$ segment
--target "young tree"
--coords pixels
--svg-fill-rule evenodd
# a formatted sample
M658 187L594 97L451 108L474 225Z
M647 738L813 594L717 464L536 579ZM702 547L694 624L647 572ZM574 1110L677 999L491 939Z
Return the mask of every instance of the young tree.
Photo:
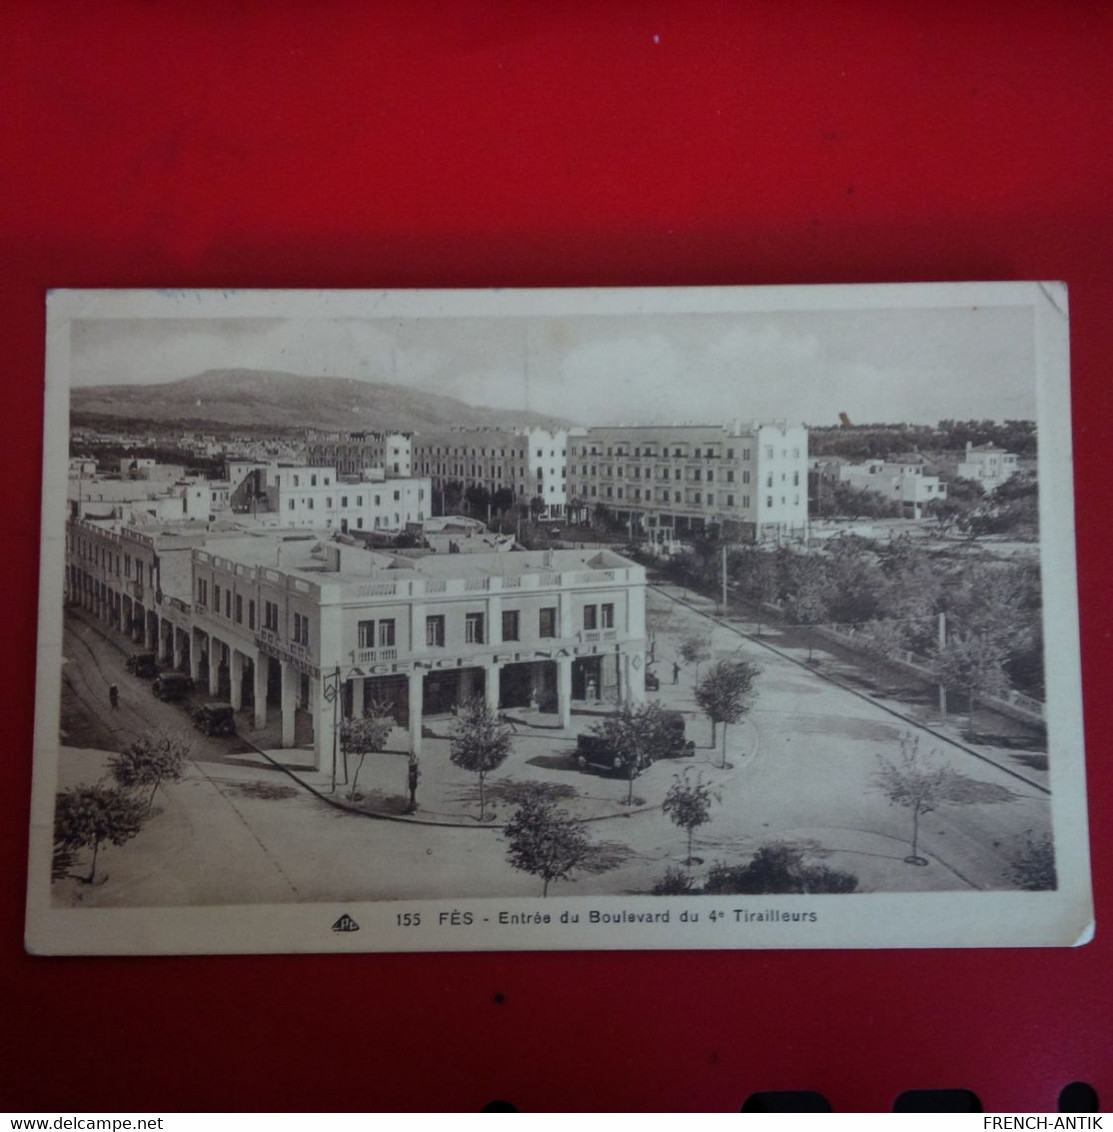
M699 634L691 634L681 643L679 651L681 658L686 664L695 664L695 681L699 681L699 668L701 663L710 658L710 651L707 639Z
M344 762L344 777L348 777L348 754L358 756L358 761L347 798L356 801L362 796L357 793L357 782L367 754L382 751L394 725L393 715L390 704L372 703L370 714L344 719L340 728L339 740Z
M1006 657L1000 645L987 636L971 634L953 634L942 648L938 649L933 659L934 676L945 689L965 689L968 697L968 738L974 739L974 715L976 696L991 695L1006 693L1009 687L1004 665Z
M912 810L913 822L910 855L904 858L907 864L925 865L929 862L918 854L918 832L920 818L948 801L953 787L954 775L952 771L920 753L918 737L907 734L901 739L899 759L889 760L878 754L879 769L875 776L876 784L890 803Z
M542 878L544 898L552 881L566 879L583 861L590 847L582 823L547 799L542 792L538 791L527 795L503 831L503 835L509 842L507 858L512 867Z
M595 726L591 731L603 739L623 767L629 784L627 804L633 804L633 780L640 771L658 759L672 754L675 743L675 725L670 722L674 718L655 700L639 705L623 704L618 711Z
M91 847L93 851L90 873L81 879L83 883L94 883L99 848L106 840L119 847L138 834L145 818L143 802L124 790L97 785L76 787L58 793L56 797L54 834L55 854L63 857L79 849Z
M712 747L715 743L716 724L722 724L722 767L727 767L726 756L727 724L738 722L746 712L754 682L760 670L757 666L745 661L720 661L713 666L695 690L696 700L712 722Z
M161 730L136 740L124 751L110 759L109 768L114 779L122 788L130 790L151 787L151 793L147 802L146 815L150 814L156 792L163 780L180 780L184 761L193 755L192 745L167 731Z
M674 824L687 831L687 857L685 863L689 868L694 863L692 855L692 842L695 829L709 821L712 802L720 800L720 796L697 774L693 782L689 776L691 771L685 770L684 774L676 776L662 804L662 810Z
M488 705L484 696L471 698L462 708L450 739L450 760L453 764L478 776L480 799L479 821L485 821L485 779L487 774L501 765L509 753L511 745L511 730Z

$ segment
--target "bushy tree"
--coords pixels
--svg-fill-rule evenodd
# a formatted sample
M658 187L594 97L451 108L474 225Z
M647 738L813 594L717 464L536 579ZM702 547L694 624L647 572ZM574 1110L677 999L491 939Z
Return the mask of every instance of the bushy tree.
M507 859L513 867L541 878L545 897L552 881L568 878L582 862L589 851L590 845L582 823L547 799L543 792L537 791L526 796L503 831L503 835L508 841Z
M788 844L775 842L760 846L749 863L743 866L730 866L720 863L711 868L702 893L709 895L748 894L791 894L852 893L857 890L858 878L852 873L808 862L803 851Z
M94 883L99 848L105 841L121 846L140 832L145 816L143 802L126 790L97 785L76 787L58 793L56 797L54 829L55 860L72 861L72 855L79 849L92 847L93 853L89 875L80 879L85 883Z
M1028 829L1024 849L1018 854L1005 878L1027 891L1040 891L1055 890L1058 886L1054 847L1050 833L1036 839Z
M692 843L695 830L710 821L711 807L713 802L719 801L719 796L697 773L693 782L688 769L681 775L676 776L662 804L662 810L676 826L687 832L687 852L686 865L690 867L693 863L692 854Z
M392 705L374 702L368 714L345 719L341 723L339 739L344 762L344 774L347 779L349 769L348 762L349 754L358 758L348 797L356 801L362 796L357 793L358 776L362 769L367 754L383 750L394 725Z
M1004 669L1005 657L1003 649L989 637L979 635L958 633L952 635L944 646L938 649L932 661L933 674L946 690L961 689L967 691L969 712L968 725L968 737L974 738L974 711L977 696L1002 694L1008 691L1008 680Z
M180 779L185 760L193 754L192 745L170 732L161 730L134 741L126 750L112 757L109 764L110 772L119 786L129 790L150 787L151 791L145 812L149 815L157 790L163 781Z
M592 728L592 733L603 739L623 768L629 783L627 804L633 803L633 782L638 773L658 759L673 754L676 736L672 716L657 700L638 705L625 703L614 713Z
M485 797L484 790L486 774L500 766L509 754L511 747L511 730L488 705L484 696L478 696L467 701L461 710L450 738L450 761L455 765L478 776L480 800L479 821L485 820Z
M747 709L754 682L760 671L757 666L745 661L724 661L715 663L695 690L695 699L711 720L713 729L712 742L714 746L716 725L722 724L722 767L726 766L727 725L740 721Z
M831 620L836 623L859 625L878 616L885 581L877 567L876 554L868 541L852 535L843 535L831 542L825 556L828 607Z
M889 803L911 810L913 820L910 855L905 858L906 863L924 865L928 862L918 854L919 819L949 801L954 785L954 773L934 758L922 754L919 749L919 738L908 733L901 740L899 757L891 761L878 754L879 768L875 775L875 782Z
M828 600L826 583L820 571L814 567L818 564L818 559L808 559L804 560L810 564L809 568L799 572L799 576L790 586L785 608L786 617L790 623L810 627L824 623L828 616ZM811 634L807 634L809 664L813 658L814 641Z

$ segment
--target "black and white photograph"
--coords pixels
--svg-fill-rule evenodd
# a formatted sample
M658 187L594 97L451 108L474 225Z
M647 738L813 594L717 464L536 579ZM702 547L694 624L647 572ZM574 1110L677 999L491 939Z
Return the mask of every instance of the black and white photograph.
M843 287L515 291L56 291L49 296L38 688L27 944L39 954L565 949L1075 946L1092 934L1074 557L1067 293L1060 283L971 283Z

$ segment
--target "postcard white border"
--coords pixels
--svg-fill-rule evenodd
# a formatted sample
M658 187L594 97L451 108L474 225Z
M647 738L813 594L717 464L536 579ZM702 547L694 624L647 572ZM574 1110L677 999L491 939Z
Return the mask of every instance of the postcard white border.
M434 291L53 291L48 298L37 695L26 943L35 954L145 954L501 950L916 948L1079 945L1093 936L1084 771L1072 480L1067 293L1064 284L1006 282L755 288L691 288ZM70 324L76 319L151 318L386 318L721 313L919 308L1031 306L1035 315L1040 446L1040 501L1051 806L1060 887L1054 892L984 892L754 897L579 897L151 908L61 909L50 904L50 870L60 697L66 474L69 437ZM669 912L669 923L589 924L590 912L607 915ZM548 913L550 924L500 926L499 914ZM359 923L359 932L333 932L330 925L344 913ZM471 925L441 924L442 912L470 911ZM398 912L421 912L421 928L399 927ZM815 919L747 918L760 912L814 915ZM683 911L701 911L699 925L682 921ZM560 923L564 913L581 915L577 925Z

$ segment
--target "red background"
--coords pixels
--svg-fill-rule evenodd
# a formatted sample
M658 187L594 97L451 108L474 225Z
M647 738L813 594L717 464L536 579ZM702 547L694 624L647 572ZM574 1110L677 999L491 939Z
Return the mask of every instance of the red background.
M6 3L0 26L0 259L5 403L0 439L12 475L4 519L2 851L0 984L7 1041L0 1106L33 1109L476 1109L498 1097L525 1109L737 1109L754 1090L819 1089L837 1109L887 1109L904 1088L968 1087L991 1109L1052 1109L1060 1086L1081 1078L1113 1100L1113 967L1109 934L1075 951L598 954L41 960L24 956L21 943L34 679L44 292L49 287L370 287L819 283L976 279L1063 279L1070 283L1080 586L1095 884L1100 925L1111 909L1113 850L1103 828L1113 786L1105 740L1111 729L1107 459L1113 353L1113 21L1106 3L356 3Z

